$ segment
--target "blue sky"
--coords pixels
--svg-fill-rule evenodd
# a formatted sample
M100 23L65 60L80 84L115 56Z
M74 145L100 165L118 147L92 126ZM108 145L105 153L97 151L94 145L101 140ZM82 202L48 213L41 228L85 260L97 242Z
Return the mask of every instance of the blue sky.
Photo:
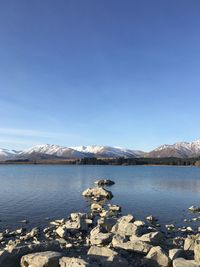
M200 139L200 125L199 121L200 105L200 0L139 0L100 0L36 0L32 1L22 0L2 0L0 6L0 147L19 149L42 143L53 143L67 146L95 144L120 146L148 151L161 144Z

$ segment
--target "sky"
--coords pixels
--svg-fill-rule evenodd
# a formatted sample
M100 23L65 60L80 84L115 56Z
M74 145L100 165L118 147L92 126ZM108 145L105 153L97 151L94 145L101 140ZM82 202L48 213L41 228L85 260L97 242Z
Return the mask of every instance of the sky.
M65 146L88 145L104 145L117 146L148 151L162 144L169 144L179 141L190 141L200 139L200 0L138 0L36 0L32 1L22 0L0 0L0 147L11 149L23 149L38 144L51 143Z

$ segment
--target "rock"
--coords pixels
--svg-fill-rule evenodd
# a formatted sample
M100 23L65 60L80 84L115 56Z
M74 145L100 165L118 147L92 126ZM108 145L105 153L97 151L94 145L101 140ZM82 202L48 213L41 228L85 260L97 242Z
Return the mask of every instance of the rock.
M112 226L111 232L118 234L124 235L127 236L135 235L139 235L144 233L144 222L140 221L138 221L130 222L134 220L135 219L131 216L125 216L121 217L113 227Z
M95 265L89 263L83 259L71 257L62 257L59 262L60 263L60 267L93 267L93 266L95 267Z
M114 205L108 204L109 210L110 210L114 212L120 212L121 211L121 207L118 205Z
M91 246L88 252L88 255L93 256L97 256L108 257L106 258L117 256L118 254L117 252L107 247L103 247Z
M106 245L110 243L112 239L113 234L111 233L106 233L101 232L102 228L98 226L93 229L92 230L90 233L90 241L91 245Z
M170 260L166 253L164 251L160 246L158 246L156 247L151 248L149 252L146 257L146 258L151 261L149 263L153 265L151 266L155 266L155 264L159 265L161 267L169 267L170 265Z
M89 188L84 191L83 191L82 195L85 197L94 198L98 198L103 199L101 198L105 199L103 198L111 199L113 196L111 192L103 188L96 187L94 188Z
M194 258L197 263L200 264L200 240L196 240L195 244L194 245Z
M91 206L91 210L93 211L100 212L102 209L103 208L102 205L101 205L97 203L92 203Z
M83 213L71 213L70 218L69 220L65 222L65 228L72 231L75 230L87 231L88 229L87 218L87 214Z
M118 223L128 223L136 221L135 220L135 218L130 214L128 214L128 215L120 217L118 220Z
M194 260L187 260L183 258L175 258L177 259L173 260L173 267L199 267L199 265L197 263L196 264Z
M107 247L103 247L91 246L88 252L89 257L94 260L102 266L107 267L127 267L129 266L127 260L123 258L120 257L117 252Z
M152 247L151 245L139 240L127 241L126 237L123 237L119 235L115 235L112 240L112 244L114 248L118 248L123 249L129 251L134 251L134 252L146 255L150 250Z
M192 206L187 209L193 212L200 212L200 207L196 206Z
M141 241L150 243L156 245L160 244L164 239L164 237L162 233L158 232L151 232L146 234L145 234L139 237L138 237L134 235L133 234L130 238L131 241L139 240Z
M98 180L94 183L97 184L99 186L105 186L103 185L110 186L115 184L115 182L114 181L107 179L100 179L102 180Z
M158 220L152 215L150 215L146 217L146 221L147 220L151 222L154 222Z
M65 227L61 226L59 226L56 230L57 235L61 237L62 238L66 237L67 231L67 229Z
M61 258L62 254L58 252L48 251L44 252L42 252L34 253L26 255L21 258L21 267L59 267L59 258Z
M30 222L26 219L22 220L19 222L26 224Z
M170 225L165 225L165 227L166 227L168 231L173 231L175 228L174 224L168 224Z
M176 249L170 249L169 252L169 257L171 260L175 260L177 258L184 257L185 255L185 253L183 249L178 249L174 248Z
M191 235L187 237L184 242L184 250L187 251L193 251L194 249L195 242L197 238L196 236L192 235Z

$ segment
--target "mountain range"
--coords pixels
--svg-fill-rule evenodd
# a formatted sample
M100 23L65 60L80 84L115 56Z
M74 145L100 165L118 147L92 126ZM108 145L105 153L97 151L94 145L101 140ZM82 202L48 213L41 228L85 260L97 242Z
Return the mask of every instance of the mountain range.
M51 159L72 159L93 157L98 158L117 158L121 157L128 158L138 158L142 157L157 158L172 157L183 158L187 158L196 157L200 156L200 140L192 142L182 142L176 143L172 145L163 145L149 152L145 152L136 150L126 149L120 147L102 146L95 146L97 145L87 146L67 147L56 145L47 144L34 146L32 148L21 151L11 150L0 148L0 161L13 160L22 160Z

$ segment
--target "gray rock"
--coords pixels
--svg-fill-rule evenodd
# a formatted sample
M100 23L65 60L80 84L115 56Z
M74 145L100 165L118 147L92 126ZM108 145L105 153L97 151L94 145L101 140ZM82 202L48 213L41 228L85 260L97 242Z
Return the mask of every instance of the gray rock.
M113 196L111 192L103 188L99 187L95 187L93 188L89 188L84 191L83 191L82 195L85 197L96 198L104 198L111 199Z
M150 243L156 245L160 244L164 239L164 237L162 233L158 232L151 232L146 234L145 234L139 237L135 236L137 235L132 235L130 238L131 241L141 240L141 241Z
M26 255L21 258L21 267L59 267L59 258L61 258L62 254L58 252L48 251L44 252L42 252L34 253Z
M152 247L151 245L139 240L127 241L126 242L126 238L119 235L115 235L112 240L112 244L114 248L118 248L123 249L129 251L133 251L137 253L146 255L150 250Z
M195 261L193 260L187 260L183 258L175 258L177 259L173 260L173 267L199 267L199 264L195 263Z
M110 186L115 184L115 182L111 180L107 179L102 179L98 180L94 183L97 184L99 186L104 186L105 185Z
M156 246L158 247L152 247L150 251L149 252L146 257L149 261L150 265L155 266L156 266L156 264L161 267L169 267L171 262L171 261L168 256L160 246Z
M71 257L62 257L59 262L60 263L60 267L92 267L96 265L89 263L87 263L89 262L83 259Z

